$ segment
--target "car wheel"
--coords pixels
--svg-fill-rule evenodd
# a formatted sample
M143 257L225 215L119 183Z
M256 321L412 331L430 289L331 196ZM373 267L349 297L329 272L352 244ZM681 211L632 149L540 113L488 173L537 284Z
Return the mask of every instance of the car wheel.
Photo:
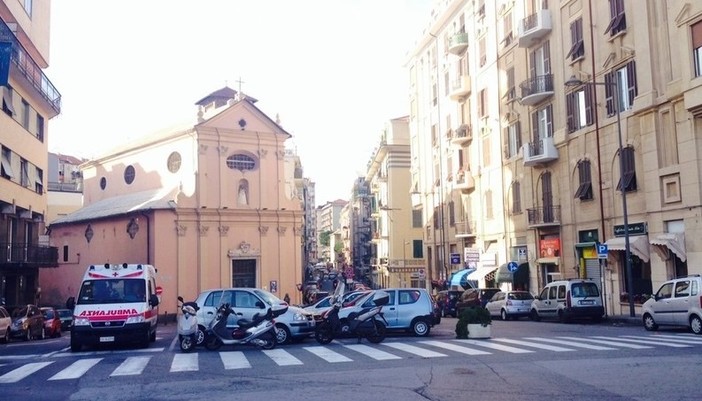
M279 323L280 324L276 324L276 340L278 344L285 344L291 341L291 334L289 329L284 325Z
M702 334L702 320L699 316L695 315L693 315L690 320L690 328L693 333L698 335Z
M540 318L538 312L534 309L532 309L529 316L532 321L540 321Z
M24 339L25 341L29 341L32 340L31 330L32 329L28 327L25 334Z
M650 314L646 313L643 317L643 322L644 328L648 331L656 331L658 328L658 326L653 318Z
M506 310L502 309L501 312L501 318L504 322L505 321L509 320L509 316L507 314Z
M150 335L149 341L151 342L155 342L156 340L156 330L154 330Z
M81 343L74 339L73 334L71 337L70 346L71 352L78 352L80 351L82 347Z
M430 325L425 321L421 319L419 319L414 322L412 326L412 330L415 336L421 337L425 337L429 335L430 331Z
M40 339L43 340L46 338L46 332L45 327L42 326L40 335Z
M205 328L201 326L198 326L198 327L196 335L197 342L196 340L196 345L202 345L205 341L205 336L206 336L205 332Z

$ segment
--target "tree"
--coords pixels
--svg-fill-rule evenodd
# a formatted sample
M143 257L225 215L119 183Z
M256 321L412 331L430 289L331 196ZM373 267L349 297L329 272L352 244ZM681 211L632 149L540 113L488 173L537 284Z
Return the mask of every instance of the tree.
M330 239L332 232L333 231L324 231L320 233L319 240L321 245L325 246L329 246L330 244Z

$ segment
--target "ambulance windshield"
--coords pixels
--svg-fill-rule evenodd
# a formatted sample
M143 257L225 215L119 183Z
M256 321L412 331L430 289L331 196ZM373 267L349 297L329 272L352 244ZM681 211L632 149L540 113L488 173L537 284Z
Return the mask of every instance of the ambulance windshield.
M77 302L77 304L100 304L119 303L142 302L146 302L145 280L141 279L124 279L119 278L113 279L87 280L83 282Z

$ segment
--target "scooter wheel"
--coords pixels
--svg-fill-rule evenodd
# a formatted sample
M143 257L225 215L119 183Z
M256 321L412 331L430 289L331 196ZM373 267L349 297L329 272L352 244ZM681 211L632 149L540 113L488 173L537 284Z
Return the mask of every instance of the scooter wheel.
M219 338L218 339L215 335L211 335L206 337L205 342L205 348L212 351L219 349L223 344Z
M277 344L277 337L274 331L269 331L259 336L259 340L263 341L261 348L265 350L270 350L275 348Z
M381 342L385 339L386 332L386 328L384 324L378 320L374 320L375 330L370 334L366 335L367 340L372 343L377 344Z
M324 345L330 343L333 339L333 330L332 326L328 323L324 322L319 324L316 328L315 333L315 338L317 342Z
M195 345L190 336L182 336L179 343L181 351L186 353L194 351L193 350Z

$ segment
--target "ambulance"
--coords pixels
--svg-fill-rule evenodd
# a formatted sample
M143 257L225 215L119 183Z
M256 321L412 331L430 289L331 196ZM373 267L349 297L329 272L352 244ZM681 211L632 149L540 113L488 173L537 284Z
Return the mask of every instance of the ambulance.
M155 341L161 288L156 286L156 267L145 264L107 264L101 265L90 265L84 274L77 298L70 298L67 303L67 307L73 310L73 323L71 327L70 347L72 352L80 351L84 345L91 346L106 344L134 343L141 347L145 348Z

